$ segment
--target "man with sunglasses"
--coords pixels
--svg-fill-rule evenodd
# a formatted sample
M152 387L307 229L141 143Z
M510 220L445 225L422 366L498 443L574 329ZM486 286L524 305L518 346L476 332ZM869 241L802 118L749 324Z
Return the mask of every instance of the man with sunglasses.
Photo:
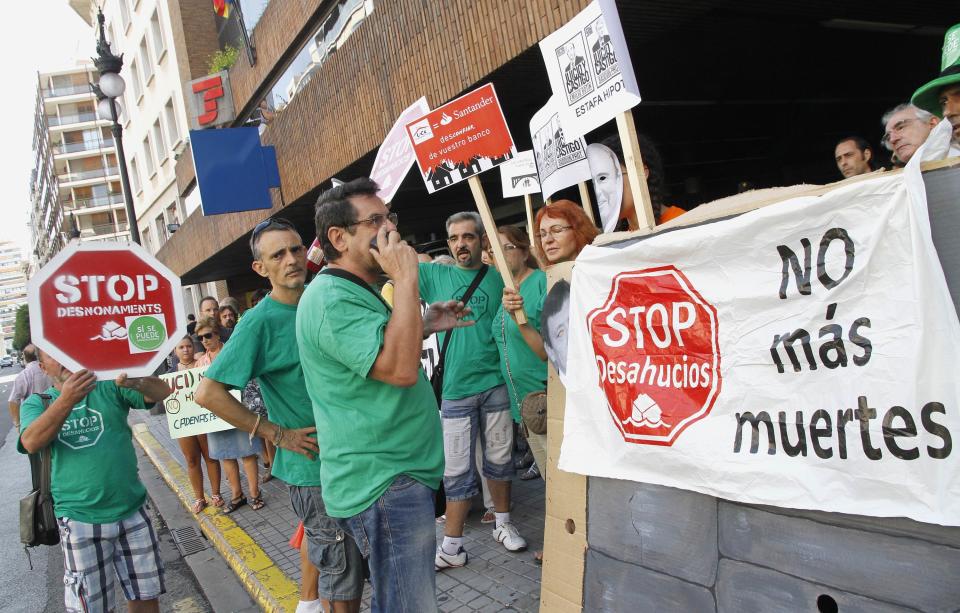
M884 114L881 122L884 126L885 132L881 142L892 154L892 160L895 166L902 167L906 165L915 153L926 140L933 128L939 123L940 119L932 114L909 103L903 103Z
M368 178L359 178L325 191L318 200L315 219L320 246L329 264L306 289L297 316L297 336L301 361L314 412L321 459L321 475L325 508L356 540L369 565L375 611L437 611L436 582L432 561L435 544L434 497L443 473L443 443L436 400L421 367L422 339L433 332L472 325L462 319L469 312L455 300L431 305L421 317L417 252L399 237L397 218L377 195L378 185ZM389 306L374 287L384 273L393 283L393 307Z
M325 512L321 493L320 462L314 458L318 450L314 432L314 418L295 341L297 308L304 291L306 276L306 251L299 233L287 220L273 218L260 223L253 230L250 241L254 271L270 281L272 291L245 314L235 328L230 341L208 370L196 394L197 402L239 429L271 441L278 447L272 467L272 475L288 483L293 510L304 524L309 559L319 570L319 596L332 604L332 612L359 612L364 578L364 565L356 544ZM265 418L248 410L229 393L229 389L242 389L252 379L257 379L269 417ZM298 613L323 611L312 586L303 586Z
M508 393L500 368L500 357L492 331L492 323L498 309L504 286L501 276L494 269L488 269L468 301L476 326L465 330L452 332L445 355L441 407L445 460L444 481L447 503L443 542L437 548L434 565L437 570L464 566L469 558L463 546L463 527L472 505L472 499L479 491L475 445L482 444L482 471L493 499L496 523L491 535L509 551L522 551L527 545L510 518L511 481L515 472L512 455L514 430ZM486 267L481 258L488 241L479 214L472 212L460 212L449 217L446 222L448 247L456 262L455 266L420 265L420 294L428 301L462 298L474 280Z

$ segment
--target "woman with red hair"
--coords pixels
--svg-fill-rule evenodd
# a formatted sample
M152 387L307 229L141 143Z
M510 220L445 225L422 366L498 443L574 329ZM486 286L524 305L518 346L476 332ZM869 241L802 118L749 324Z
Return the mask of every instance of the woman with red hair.
M535 254L543 267L574 260L583 248L592 242L599 232L580 206L569 200L559 200L540 209L536 216L534 237L535 241Z

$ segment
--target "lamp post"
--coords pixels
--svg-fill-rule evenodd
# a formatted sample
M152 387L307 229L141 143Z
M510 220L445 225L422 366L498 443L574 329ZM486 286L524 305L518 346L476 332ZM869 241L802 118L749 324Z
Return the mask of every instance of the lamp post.
M131 240L137 244L141 242L130 186L122 139L122 128L118 120L122 107L116 99L124 93L125 83L120 74L123 64L122 53L119 57L111 52L110 45L105 38L105 19L102 11L98 11L99 37L97 44L98 57L93 59L95 65L100 74L98 84L92 87L98 98L97 110L99 115L112 121L111 129L116 148L129 232Z

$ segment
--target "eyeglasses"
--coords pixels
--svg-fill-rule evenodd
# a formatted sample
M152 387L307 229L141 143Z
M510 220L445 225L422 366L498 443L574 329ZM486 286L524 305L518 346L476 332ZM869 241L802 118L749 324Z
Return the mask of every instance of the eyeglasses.
M908 119L904 119L894 124L891 130L885 133L880 141L885 147L890 148L890 142L893 136L901 134L908 124L920 120L916 118L912 118Z
M202 340L211 340L215 335L215 333L211 332L210 333L200 334L198 334L198 338Z
M258 235L269 228L291 230L295 230L295 227L288 220L281 218L269 218L255 225L250 238L255 241Z
M398 223L398 217L397 213L392 212L385 215L383 214L375 214L367 218L348 224L344 227L349 227L361 224L366 224L376 228L383 226L386 221L390 221L395 227Z
M538 233L541 240L545 240L548 236L552 237L556 237L562 234L567 231L572 229L572 226L567 225L565 226L556 225L551 227L546 230L542 230Z

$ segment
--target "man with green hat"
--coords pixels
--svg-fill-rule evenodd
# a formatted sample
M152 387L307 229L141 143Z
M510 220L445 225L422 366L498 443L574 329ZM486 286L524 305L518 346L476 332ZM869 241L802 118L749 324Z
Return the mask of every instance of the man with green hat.
M953 127L953 143L960 143L960 24L956 24L947 31L944 42L942 54L941 71L940 75L936 78L922 86L913 94L911 102L918 107L948 120Z

